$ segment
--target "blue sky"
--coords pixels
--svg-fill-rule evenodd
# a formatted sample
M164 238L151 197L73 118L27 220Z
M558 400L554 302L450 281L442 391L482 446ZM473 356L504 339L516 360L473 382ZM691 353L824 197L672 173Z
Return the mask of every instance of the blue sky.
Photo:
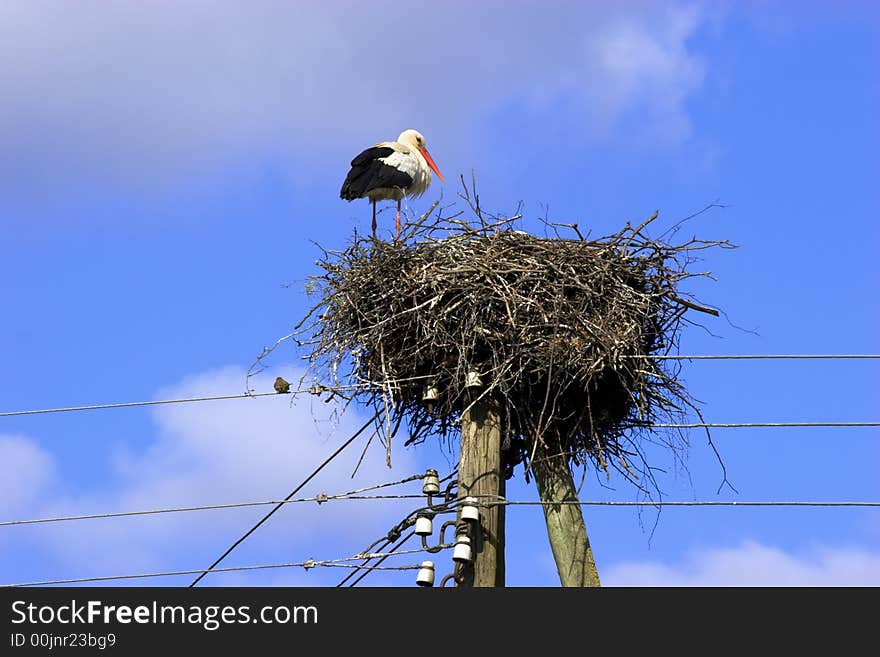
M369 205L337 199L348 161L359 149L413 126L421 131L447 180L409 207L417 213L440 195L454 199L457 176L475 171L484 205L503 213L524 201L524 229L537 230L542 213L605 234L660 210L658 230L716 200L727 205L690 223L697 236L731 240L740 249L707 254L702 266L718 279L689 289L730 315L684 333L681 353L878 353L877 268L880 80L876 72L879 14L873 3L609 3L272 3L64 3L6 2L0 9L0 297L5 301L0 331L0 411L243 391L245 371L263 347L288 332L309 306L303 283L315 271L316 245L340 247L355 229L369 230ZM0 418L0 520L278 498L286 494L365 418L357 408L337 418L325 404L270 398L174 406ZM664 509L619 508L587 508L587 525L605 584L880 584L880 516L875 509ZM703 435L694 432L685 470L657 452L667 499L880 501L876 429L718 429L714 437L738 493L715 493L722 476ZM205 567L263 512L246 509L0 528L0 583ZM875 361L685 362L682 375L710 421L878 421ZM412 508L409 500L292 506L283 510L228 559L229 566L350 556L372 542ZM388 471L381 446L372 445L354 482L349 477L362 446L357 444L302 494L332 493L405 477L433 466L446 473L456 458L438 445L396 450ZM511 585L554 585L557 581L539 508L515 506L508 514L508 580ZM328 585L343 575L330 569L212 575L208 584ZM582 499L638 500L626 483L586 474ZM269 391L274 375L297 376L298 353L281 347L254 387ZM410 585L412 572L371 574L373 584ZM508 484L510 499L535 499L520 477ZM184 584L187 578L166 578L140 584Z

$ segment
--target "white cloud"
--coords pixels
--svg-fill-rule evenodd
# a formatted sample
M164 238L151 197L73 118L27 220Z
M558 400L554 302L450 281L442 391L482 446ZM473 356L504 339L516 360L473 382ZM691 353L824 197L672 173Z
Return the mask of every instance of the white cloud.
M695 8L670 11L664 20L646 24L624 20L616 20L604 32L597 35L592 45L592 59L597 62L600 101L596 115L607 124L613 124L619 115L636 109L632 104L639 98L651 103L647 130L643 130L642 137L659 137L666 141L676 142L690 136L691 126L685 107L685 102L690 94L701 85L705 74L705 63L688 52L686 41L699 25L702 17Z
M447 151L468 154L466 143L485 129L492 112L505 104L527 101L542 129L558 123L559 103L573 107L576 128L585 134L610 130L621 116L635 112L644 134L676 142L690 132L684 101L701 86L705 66L686 43L701 24L703 12L674 2L582 3L444 3L440 4L325 2L79 2L73 5L25 0L0 4L0 87L5 91L0 113L0 137L8 170L1 172L9 184L41 189L71 177L85 175L138 188L235 164L239 159L269 153L302 161L308 151L311 166L350 155L351 145L396 135L402 126L417 126Z
M0 514L9 518L25 509L35 500L40 498L55 480L55 463L51 454L27 438L19 436L0 435Z
M99 490L75 490L60 500L46 492L66 474L53 461L52 456L25 438L0 439L2 497L16 501L16 516L43 517L275 499L283 498L366 420L352 409L337 422L330 421L328 404L303 402L291 407L288 397L275 397L159 407L154 413L157 434L144 449L129 449L116 455L109 471L89 473L88 480L110 483ZM271 507L250 508L70 522L18 528L33 547L32 557L53 566L54 573L40 568L38 577L87 576L196 567L209 562ZM229 563L284 562L350 556L390 528L413 508L412 500L382 500L294 504L282 509L231 558ZM336 458L298 497L313 496L323 491L331 494L414 475L413 453L395 449L393 470L385 466L385 450L374 440L355 479L350 477L367 436ZM244 370L231 367L196 375L160 392L158 397L167 398L217 395L244 388ZM11 581L18 578L7 570L0 579ZM322 576L309 574L308 582L323 582ZM408 489L388 489L393 492L416 492L412 483ZM243 574L240 582L254 581Z
M777 548L748 541L734 547L706 549L693 552L679 563L671 564L654 561L628 562L613 564L602 571L603 584L613 586L880 586L880 553L857 547L820 547L803 553L793 554Z

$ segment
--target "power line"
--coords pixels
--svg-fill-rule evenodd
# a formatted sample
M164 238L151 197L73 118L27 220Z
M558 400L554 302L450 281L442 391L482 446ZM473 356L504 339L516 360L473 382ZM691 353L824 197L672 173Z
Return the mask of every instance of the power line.
M413 530L404 537L385 554L373 565L367 566L370 560L366 560L362 565L364 569L360 576L351 583L348 587L354 587L371 572L378 569L382 569L381 564L386 559L394 553L416 534ZM354 573L358 571L351 571Z
M390 530L388 534L374 541L365 551L368 552L381 543L381 545L376 549L383 550L390 544L399 537L399 532L412 514L410 514L400 523ZM356 571L353 571L344 577L342 581L336 585L337 588L342 586L352 577L353 577ZM370 561L365 559L361 565L366 566Z
M8 584L1 584L0 588L22 587L93 582L117 580L151 578L198 574L244 571L285 568L301 567L307 570L316 567L326 567L349 568L355 570L363 569L365 565L346 563L346 562L366 559L383 558L387 556L392 556L391 553L378 553L374 554L361 554L337 559L317 561L310 559L302 562L275 564L266 564L208 569L202 570L198 569L90 577L50 580ZM382 570L412 570L419 569L420 565L403 565L401 566L388 566L376 568ZM394 553L394 557L424 552L424 549L414 549Z
M54 408L0 412L0 417L7 417L29 415L132 407L250 398L288 394L295 395L304 393L315 394L372 387L378 387L429 378L429 374L424 376L378 382L365 382L357 384L330 387L321 385L281 393L273 392L253 393L249 392L236 394L161 400L126 402ZM825 360L844 359L880 359L880 354L750 354L740 355L623 355L622 358L631 359L672 360L740 360L821 359Z
M317 395L327 392L333 393L373 387L384 387L389 385L430 378L426 375L399 379L390 379L386 381L368 382L336 386L328 386L321 384L316 384L306 388L283 391L257 393L251 392L214 396L114 403L42 409L1 412L0 417L5 417L79 411L95 410L169 404L211 401L262 397L269 396L308 394Z
M240 544L282 507L286 501L290 499L306 485L327 465L367 429L379 416L378 412L369 420L352 436L347 440L332 454L324 461L298 486L285 498L285 500L278 504L249 530L232 544L206 571L203 572L188 586L193 587L204 577L206 573L212 570L236 548Z
M169 508L70 516L4 521L0 522L0 526L28 525L83 520L102 519L184 512L191 512L207 510L216 510L285 504L349 500L371 501L376 500L407 499L421 499L424 495L414 494L373 496L347 495L321 496L283 500L257 501L185 507ZM880 502L763 502L721 502L717 501L695 502L691 501L677 502L624 502L592 501L578 503L585 505L622 505L631 506L635 505L654 506L660 505L677 506L725 505L738 506L862 506L866 507L880 506ZM507 502L511 504L520 504L520 502Z
M297 390L286 393L269 392L259 393L244 393L229 395L146 401L128 402L46 409L15 411L0 413L0 417L7 417L25 415L81 411L143 406L223 400L246 398L254 398L266 396L277 396L281 394L296 394L307 391Z
M419 513L427 511L434 515L455 512L454 506L458 500L449 500L450 487L457 483L451 481L446 490L446 501L412 511L393 527L384 535L372 542L363 552L369 552L381 543L379 550L385 549L390 544L399 540L402 532L414 524ZM457 466L437 483L443 483L453 478L457 473ZM389 551L394 551L401 547L415 532L411 532ZM353 570L337 584L337 588L342 586L357 573Z
M679 429L690 428L747 428L772 427L879 427L880 422L870 422L752 422L730 423L650 423L629 425L628 428L675 428Z
M424 548L397 551L401 546L413 536L415 532L411 532L387 552L363 553L339 559L317 561L311 559L301 562L277 564L266 564L245 566L186 570L49 580L0 585L0 588L37 586L94 582L200 574L199 579L210 572L229 572L298 567L309 569L313 567L335 567L350 568L354 572L362 570L362 575L349 586L354 586L373 570L398 571L419 569L419 565L391 566L380 566L384 560L392 556L401 556L425 552ZM570 500L555 502L511 500L500 500L493 502L483 502L482 505L553 505L606 506L676 506L691 507L695 506L808 507L880 507L880 502L843 501L839 502L815 501L659 501L651 502L621 501L576 501ZM351 564L346 562L362 560L363 564ZM378 563L368 564L373 559L378 559Z
M339 392L379 385L372 383L363 383L340 386L327 386L318 384L305 388L284 391L266 392L259 393L251 392L224 395L130 402L126 402L68 407L14 411L0 413L0 417L4 417L66 412L95 410L169 404L252 398L270 396L307 394L318 395L324 392Z
M84 520L114 518L147 515L152 515L210 510L216 510L285 504L313 502L320 504L330 501L354 500L358 501L371 500L408 499L417 499L425 497L419 494L385 495L363 495L341 494L332 496L322 495L305 498L295 498L287 500L251 501L244 502L168 508L89 514L6 521L0 521L0 527L5 526L37 524Z
M6 526L24 524L32 524L78 520L123 517L132 516L195 511L246 507L276 504L285 504L307 502L316 502L320 504L328 501L347 500L400 499L423 498L424 494L396 495L379 495L363 496L358 494L406 483L423 478L424 474L420 473L399 480L361 488L344 493L329 496L324 493L314 497L264 501L252 501L232 503L144 510L121 512L115 512L11 521L0 522L0 526Z
M678 506L682 507L705 506L777 507L880 507L880 502L870 502L848 501L837 502L815 501L653 501L586 501L568 500L555 502L551 501L522 501L500 500L495 502L485 502L481 505L489 506L506 505L504 506L522 505L562 505L597 506L649 506L653 507L662 506Z
M623 355L622 358L660 360L758 360L765 359L770 360L793 359L823 359L827 360L842 359L880 359L880 354L752 354L750 355Z

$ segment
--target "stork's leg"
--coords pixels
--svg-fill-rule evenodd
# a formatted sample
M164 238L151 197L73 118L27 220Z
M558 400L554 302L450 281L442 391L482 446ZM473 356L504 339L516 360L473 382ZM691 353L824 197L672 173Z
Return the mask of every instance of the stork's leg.
M375 239L377 227L376 212L376 202L375 199L372 203L372 234Z
M401 200L398 200L397 203L396 227L396 237L399 238L400 234L400 226L401 204Z

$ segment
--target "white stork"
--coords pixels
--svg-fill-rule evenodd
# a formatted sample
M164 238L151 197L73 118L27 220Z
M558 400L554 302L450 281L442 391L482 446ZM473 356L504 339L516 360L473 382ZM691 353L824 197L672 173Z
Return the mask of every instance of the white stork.
M424 137L417 130L409 129L402 132L396 142L381 142L363 151L352 160L350 170L341 188L340 197L348 201L360 198L368 198L373 205L372 228L374 237L376 230L376 202L383 200L397 200L396 232L399 238L401 201L405 197L419 197L426 191L432 179L432 171L445 183L444 179L426 148Z

